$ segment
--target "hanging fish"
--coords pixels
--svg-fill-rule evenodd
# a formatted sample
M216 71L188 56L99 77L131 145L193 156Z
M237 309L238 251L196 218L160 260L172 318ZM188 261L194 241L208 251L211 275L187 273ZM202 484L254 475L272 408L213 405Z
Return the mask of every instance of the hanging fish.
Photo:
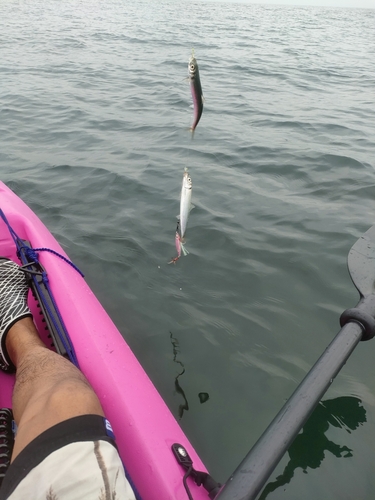
M203 110L203 95L202 88L199 75L199 71L197 62L194 56L194 52L192 52L192 56L190 57L188 67L191 90L193 100L194 110L194 120L192 125L190 129L193 133L200 120Z
M176 226L175 242L177 253L177 257L173 258L169 263L174 263L181 257L181 253L185 256L189 253L184 244L184 238L186 231L189 214L194 205L191 204L192 190L192 181L187 168L185 168L184 171L181 191L180 204L180 213L178 217L177 228Z
M189 214L192 208L191 200L192 196L192 180L187 168L185 166L183 177L181 193L180 202L180 215L179 213L180 228L179 226L181 240L184 238L187 226Z

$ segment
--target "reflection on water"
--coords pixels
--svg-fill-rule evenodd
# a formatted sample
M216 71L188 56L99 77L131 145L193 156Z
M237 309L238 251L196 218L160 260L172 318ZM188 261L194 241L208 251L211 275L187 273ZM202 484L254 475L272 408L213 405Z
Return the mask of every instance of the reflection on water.
M173 337L172 331L170 333L170 337L173 349L173 361L181 366L182 370L183 371L179 372L175 378L175 383L174 381L176 392L182 396L184 402L179 405L178 415L180 420L181 419L185 410L188 411L189 407L188 401L186 395L179 382L178 378L185 373L185 369L184 364L176 357L179 353L179 344L177 339ZM209 398L209 394L205 392L201 392L197 395L201 404L205 403Z
M170 332L170 337L173 348L173 354L174 356L173 361L178 364L182 367L182 371L176 376L175 381L175 386L176 392L182 396L184 401L179 407L178 413L179 415L179 419L181 419L185 410L188 411L189 409L189 405L184 391L180 385L179 380L178 382L179 377L185 373L185 369L184 365L181 361L176 358L179 353L179 347L178 340L174 338L172 332Z
M209 400L209 394L204 392L200 392L198 395L201 405L202 404Z
M352 456L352 450L346 446L342 446L331 441L326 437L325 433L329 428L330 425L340 428L344 428L347 432L351 432L366 421L366 412L360 399L353 397L345 396L321 402L312 414L300 433L289 448L288 452L290 459L282 474L277 477L275 481L268 483L260 496L260 500L264 500L272 492L290 482L294 475L294 471L298 468L302 468L303 472L306 473L308 468L315 469L319 467L325 456L325 452L328 451L339 458L346 458Z

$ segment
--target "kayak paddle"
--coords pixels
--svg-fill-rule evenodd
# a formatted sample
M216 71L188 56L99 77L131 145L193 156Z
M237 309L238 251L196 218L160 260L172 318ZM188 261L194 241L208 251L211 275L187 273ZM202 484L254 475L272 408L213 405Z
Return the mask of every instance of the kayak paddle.
M297 435L328 388L359 342L373 338L375 330L375 224L353 245L348 256L348 267L351 278L360 294L360 300L356 307L345 311L340 318L341 329L280 411L220 491L214 500L251 500L257 497L274 469Z

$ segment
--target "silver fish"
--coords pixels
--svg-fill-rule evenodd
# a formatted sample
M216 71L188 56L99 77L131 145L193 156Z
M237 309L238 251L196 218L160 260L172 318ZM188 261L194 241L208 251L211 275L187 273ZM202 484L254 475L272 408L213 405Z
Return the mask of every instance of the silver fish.
M189 214L194 205L191 204L192 190L192 181L187 168L185 168L184 171L181 191L180 204L180 213L177 217L178 221L175 236L175 244L177 252L177 257L173 258L169 263L174 263L180 258L182 253L185 257L189 253L184 244L184 236L186 232L187 225Z
M192 196L192 181L187 168L185 168L184 171L182 185L180 203L180 212L179 219L180 223L179 228L180 238L182 242L186 231L189 214L192 208L191 200Z
M200 79L198 65L193 53L189 60L188 69L189 73L189 77L193 102L194 106L194 118L193 123L190 129L193 133L200 120L203 110L203 94Z

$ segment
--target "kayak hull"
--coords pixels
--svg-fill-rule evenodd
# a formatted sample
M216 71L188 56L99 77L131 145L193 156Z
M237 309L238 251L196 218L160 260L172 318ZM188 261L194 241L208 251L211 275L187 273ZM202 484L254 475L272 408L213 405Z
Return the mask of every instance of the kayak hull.
M187 496L182 480L185 471L176 461L171 449L174 443L180 443L188 450L196 470L207 470L184 433L122 336L85 281L74 268L52 253L39 251L39 260L48 273L49 283L74 348L80 368L91 384L97 394L114 431L121 458L142 500L186 500ZM30 242L33 248L48 248L68 258L63 249L45 226L26 204L4 184L0 181L0 207L14 230L20 238ZM19 263L15 246L5 222L0 219L0 254ZM11 397L15 376L0 372L0 407L11 407ZM43 341L50 343L36 303L30 292L28 301L37 327ZM188 482L194 500L208 499L207 492L198 486L189 477Z

